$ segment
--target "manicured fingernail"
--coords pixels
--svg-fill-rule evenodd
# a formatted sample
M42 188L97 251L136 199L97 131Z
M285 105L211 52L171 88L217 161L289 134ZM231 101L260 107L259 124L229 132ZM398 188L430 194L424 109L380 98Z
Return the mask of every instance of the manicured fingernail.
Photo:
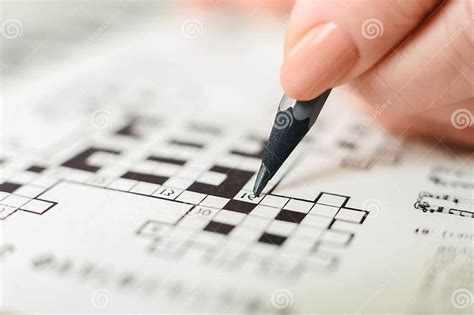
M291 97L302 100L312 99L320 94L329 87L333 87L356 64L358 57L356 47L349 35L344 32L334 23L327 23L316 27L310 31L298 41L296 45L291 49L286 57L282 67L281 78L282 85L287 94Z

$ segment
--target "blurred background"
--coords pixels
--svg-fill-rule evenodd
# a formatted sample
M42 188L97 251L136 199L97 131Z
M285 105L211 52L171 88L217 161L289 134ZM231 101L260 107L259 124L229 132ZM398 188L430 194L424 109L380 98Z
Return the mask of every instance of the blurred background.
M280 8L276 11L257 6L252 10L238 10L226 1L220 0L31 0L22 1L0 0L0 13L0 55L1 61L0 76L4 92L12 85L25 87L25 79L36 83L53 77L60 69L73 67L85 60L90 61L96 59L98 64L106 64L98 61L99 57L112 51L129 50L123 60L129 64L151 58L150 63L161 63L157 68L150 66L149 70L157 73L170 72L165 75L167 80L176 75L180 86L186 88L189 95L200 78L206 90L212 89L212 94L221 92L216 84L226 85L225 89L239 85L248 93L231 93L236 97L247 97L241 104L265 94L265 102L269 101L267 97L269 92L276 97L268 105L272 113L281 93L278 73L282 57L283 38L288 19L288 12ZM153 53L146 54L129 51L140 46L149 46ZM268 80L257 88L254 84L264 77ZM168 84L167 90L176 89L177 84ZM212 78L219 76L215 83Z
M1 29L3 37L0 48L1 60L1 77L5 79L24 74L30 67L52 63L66 57L80 47L95 45L100 45L98 38L107 39L112 36L118 36L121 32L130 31L145 19L149 19L160 14L164 9L173 5L171 1L159 1L107 0L103 1L93 0L7 0L1 2ZM174 1L176 5L184 5L184 2Z

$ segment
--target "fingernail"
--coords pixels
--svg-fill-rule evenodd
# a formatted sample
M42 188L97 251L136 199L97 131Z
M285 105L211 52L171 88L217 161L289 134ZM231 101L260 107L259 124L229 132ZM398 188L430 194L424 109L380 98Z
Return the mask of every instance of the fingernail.
M306 100L314 98L330 87L332 87L342 79L344 75L348 73L357 61L358 56L356 47L349 35L344 32L334 23L327 23L316 27L303 36L289 52L282 66L281 77L281 82L284 89L289 96L301 100Z

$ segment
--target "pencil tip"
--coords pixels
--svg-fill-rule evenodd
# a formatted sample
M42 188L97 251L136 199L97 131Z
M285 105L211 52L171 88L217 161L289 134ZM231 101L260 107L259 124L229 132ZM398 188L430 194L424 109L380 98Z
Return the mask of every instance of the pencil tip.
M257 175L255 183L253 190L255 196L258 197L265 187L270 179L271 179L271 174L267 167L262 163Z

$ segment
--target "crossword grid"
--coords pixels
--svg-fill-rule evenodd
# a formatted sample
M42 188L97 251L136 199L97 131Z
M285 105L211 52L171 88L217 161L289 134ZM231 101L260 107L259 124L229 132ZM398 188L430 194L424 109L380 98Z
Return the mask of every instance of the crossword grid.
M274 271L292 273L302 272L305 267L328 269L336 265L338 258L336 253L331 253L328 249L342 249L348 246L353 238L357 226L363 224L369 211L346 207L349 197L323 192L313 201L285 197L271 194L256 198L248 191L242 191L233 199L229 199L187 192L186 197L177 196L175 200L193 203L201 199L200 203L174 224L152 220L147 221L137 229L137 235L150 240L149 252L160 257L180 258L188 254L190 250L203 249L201 256L209 263L214 262L220 266L242 267L246 260L259 261L261 265L253 266L268 272ZM280 256L275 252L275 248L283 248L290 256Z
M21 173L20 173L11 180L4 181L0 186L0 220L3 220L18 211L33 213L39 215L43 214L47 211L54 207L57 203L53 201L46 200L41 198L41 195L45 192L57 182L57 180L52 178L47 178L41 175L46 169L44 166L33 165Z
M175 259L191 255L203 262L226 266L256 269L262 272L295 273L300 272L305 268L334 268L339 258L339 251L349 246L357 229L368 215L368 211L347 207L350 197L322 191L314 201L269 194L255 198L250 189L265 146L264 140L253 135L225 135L222 130L212 126L189 124L178 133L152 132L158 123L132 117L126 124L106 136L105 141L94 141L78 147L61 162L46 166L31 165L0 185L2 209L0 219L4 219L16 211L27 211L42 215L57 204L39 197L61 180L186 204L193 207L184 215L177 214L173 220L161 221L155 218L148 220L139 227L135 234L147 240L149 253L158 257Z
M162 129L163 123L158 119L131 117L124 125L94 140L76 146L59 157L47 163L32 163L28 160L18 164L17 171L0 185L0 221L20 210L41 215L55 206L56 202L43 199L41 195L61 181L65 181L153 198L163 199L193 206L185 215L177 213L174 218L160 220L159 214L143 223L135 232L138 237L146 242L148 254L164 259L188 259L222 268L242 269L254 272L284 275L295 275L306 270L333 270L337 265L342 251L349 246L356 232L366 219L369 211L347 207L350 197L322 191L315 200L292 198L271 193L256 198L250 190L265 147L264 139L255 135L231 134L214 126L192 123L168 132ZM343 166L346 156L355 150L349 143L342 146L341 162ZM292 161L288 161L272 182L278 183Z
M194 123L189 123L183 128L188 130L186 137L169 135L165 140L167 149L157 154L153 153L153 147L147 147L148 155L134 161L130 160L115 162L123 158L122 154L132 148L118 148L100 145L91 145L62 163L53 165L31 165L17 174L13 179L7 178L0 186L0 220L4 220L18 210L42 214L53 207L57 203L39 198L41 194L60 180L67 180L115 189L127 191L133 187L132 192L147 194L151 192L171 200L185 190L230 198L254 175L254 170L262 155L265 144L263 139L251 135L241 139L240 143L251 144L252 149L231 147L225 154L212 153L199 160L193 159L196 154L202 155L208 145L218 137L222 138L224 131L216 127ZM351 133L344 132L343 137L337 135L331 141L336 150L334 154L340 158L342 167L369 168L378 163L396 164L400 158L397 150L389 149L385 141L369 130L364 130L363 135L374 139L363 143L372 143L371 147L362 149L361 137L356 137ZM163 122L157 118L130 116L127 122L107 136L107 141L114 139L132 141L139 145L145 143L144 138ZM217 156L221 156L219 163L211 164ZM360 152L368 151L370 155L361 155ZM37 174L45 174L39 180ZM360 129L356 124L353 128ZM161 186L161 191L156 190Z

